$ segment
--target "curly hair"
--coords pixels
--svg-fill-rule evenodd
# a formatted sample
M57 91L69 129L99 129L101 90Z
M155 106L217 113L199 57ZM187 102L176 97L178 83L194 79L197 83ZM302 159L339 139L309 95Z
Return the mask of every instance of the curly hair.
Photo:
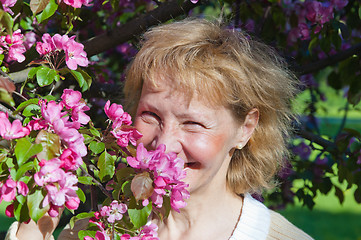
M146 82L157 88L160 83L160 72L167 79L171 79L173 88L191 96L195 92L204 97L210 103L229 107L238 121L242 123L250 110L255 108L259 110L259 122L247 145L242 149L234 151L227 173L227 183L231 190L238 194L248 192L259 192L274 186L274 177L288 153L287 146L287 140L290 134L290 127L293 116L290 106L290 101L294 96L297 88L295 76L288 70L285 62L273 49L266 45L253 39L240 30L228 29L218 23L200 19L189 19L155 27L146 32L142 43L142 47L127 70L126 81L124 89L129 111L135 113L143 85Z

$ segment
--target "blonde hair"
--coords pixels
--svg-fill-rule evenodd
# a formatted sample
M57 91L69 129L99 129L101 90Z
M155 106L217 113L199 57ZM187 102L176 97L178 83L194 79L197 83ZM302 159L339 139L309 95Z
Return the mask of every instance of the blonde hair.
M247 192L258 192L273 185L273 178L279 167L283 165L284 158L287 153L286 142L289 135L292 116L290 108L290 101L293 97L295 92L295 83L293 74L288 71L284 62L271 48L250 38L241 31L224 28L219 24L199 19L181 21L155 27L144 34L144 40L141 48L128 69L124 91L129 104L130 112L134 113L140 97L143 84L147 82L156 88L161 76L172 81L170 85L179 90L191 95L196 92L203 96L213 104L229 107L238 121L242 123L248 112L255 107L260 113L258 125L246 146L240 150L235 150L228 169L227 178L227 185L237 194Z

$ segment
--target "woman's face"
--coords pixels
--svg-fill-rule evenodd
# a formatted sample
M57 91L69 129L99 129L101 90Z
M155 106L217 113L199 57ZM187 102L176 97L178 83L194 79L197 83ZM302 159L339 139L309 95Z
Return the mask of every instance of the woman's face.
M166 85L155 90L144 84L135 119L135 126L144 136L138 141L141 142L150 150L154 149L160 144L165 144L167 152L174 152L185 161L185 167L187 174L185 182L189 184L189 188L190 192L206 190L210 187L218 185L225 186L226 182L226 173L234 149L242 140L242 126L236 122L229 109L222 106L215 107L204 100L201 100L195 93L191 99L187 99L187 95L175 91L170 87Z

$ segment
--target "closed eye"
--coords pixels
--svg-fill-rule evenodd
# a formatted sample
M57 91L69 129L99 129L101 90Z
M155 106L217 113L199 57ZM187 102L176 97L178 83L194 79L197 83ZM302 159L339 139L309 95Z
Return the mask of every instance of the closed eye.
M184 125L191 127L199 127L206 128L203 124L195 121L188 121L184 122Z
M141 117L145 122L149 122L150 123L154 121L161 122L161 120L159 116L155 113L150 111L144 111L141 113Z

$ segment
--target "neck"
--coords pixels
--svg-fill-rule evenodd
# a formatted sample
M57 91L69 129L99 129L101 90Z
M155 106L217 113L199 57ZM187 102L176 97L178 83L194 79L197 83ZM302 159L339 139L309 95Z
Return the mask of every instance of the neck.
M212 233L212 231L219 229L223 229L222 234L228 235L227 236L226 240L231 234L238 220L242 204L242 198L229 190L224 182L223 187L218 186L212 189L199 189L195 192L192 192L190 198L187 202L187 206L180 211L180 213L172 211L166 221L159 226L160 238L163 239L182 239L183 235L188 235L188 237L183 239L203 239L203 236L192 237L197 233L209 233L215 235L220 234L217 232ZM213 190L217 188L217 192Z

